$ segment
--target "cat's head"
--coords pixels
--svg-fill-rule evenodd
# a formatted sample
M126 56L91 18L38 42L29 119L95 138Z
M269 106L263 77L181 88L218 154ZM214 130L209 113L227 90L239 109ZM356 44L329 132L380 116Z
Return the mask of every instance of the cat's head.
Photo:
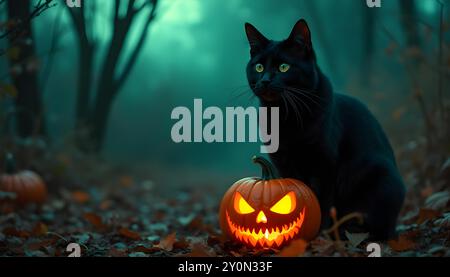
M250 46L251 58L247 66L247 76L249 84L252 90L264 105L271 106L279 106L291 103L297 103L298 106L301 101L311 107L313 99L318 100L321 95L316 95L319 82L319 71L317 66L315 54L312 43L310 30L305 20L301 19L294 26L288 38L282 41L277 41L269 40L263 35L252 25L248 23L245 24L245 29Z

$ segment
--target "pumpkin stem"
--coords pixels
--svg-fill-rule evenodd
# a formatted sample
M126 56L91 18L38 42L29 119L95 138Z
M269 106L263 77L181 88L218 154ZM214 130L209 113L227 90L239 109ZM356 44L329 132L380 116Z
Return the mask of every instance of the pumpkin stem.
M8 174L12 174L16 173L16 162L14 157L13 154L12 154L8 152L6 155L5 160L5 172Z
M275 172L276 172L272 164L266 159L262 157L256 156L255 155L252 159L255 164L259 164L261 166L262 170L262 179L265 180L270 180L279 178Z

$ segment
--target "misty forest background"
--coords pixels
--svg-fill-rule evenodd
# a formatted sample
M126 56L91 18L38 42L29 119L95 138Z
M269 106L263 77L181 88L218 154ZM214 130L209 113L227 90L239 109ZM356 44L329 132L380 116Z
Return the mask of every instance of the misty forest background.
M287 37L298 18L305 18L309 23L320 66L331 80L336 91L354 96L366 103L383 125L393 145L409 192L404 213L417 210L434 193L449 191L450 145L450 97L448 83L450 71L450 28L448 0L409 0L383 1L381 9L369 9L363 0L332 1L328 0L268 1L220 0L157 0L139 1L85 0L81 8L68 8L62 0L0 0L0 155L13 151L20 167L32 169L43 176L49 187L52 201L66 200L84 203L90 212L109 203L99 189L105 187L115 192L130 189L124 195L136 196L142 188L150 191L150 195L178 201L171 208L193 200L189 194L174 195L174 189L188 192L206 187L213 197L203 202L214 211L222 193L236 180L246 176L259 175L259 171L249 159L259 151L259 144L174 144L169 135L174 121L169 118L172 108L179 106L193 107L193 98L202 98L205 106L259 105L246 86L245 66L249 58L249 48L244 29L244 22L250 22L268 37L279 40ZM93 225L104 224L105 214L102 219L87 217ZM143 227L135 226L129 230L153 233ZM150 204L131 204L138 210ZM445 208L450 197L446 192L444 196ZM217 227L211 215L211 224Z

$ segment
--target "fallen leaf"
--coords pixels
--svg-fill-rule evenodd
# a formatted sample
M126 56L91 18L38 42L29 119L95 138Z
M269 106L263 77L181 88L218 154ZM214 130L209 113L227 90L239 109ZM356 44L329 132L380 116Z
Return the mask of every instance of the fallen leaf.
M141 240L141 237L139 233L132 231L126 228L120 228L118 232L121 236L134 240Z
M72 192L72 197L74 201L79 203L83 204L89 201L90 199L90 195L87 193L83 191L77 190L79 191L76 191Z
M121 176L119 180L119 184L124 187L131 187L134 183L134 181L132 177L130 176Z
M335 244L333 241L329 240L320 237L310 242L310 244L313 251L317 252L319 255L324 256L329 256L333 253L335 248Z
M431 254L439 254L440 252L445 253L445 251L448 249L444 246L440 245L436 245L434 246L430 249L427 251Z
M438 192L433 194L426 199L425 203L425 207L426 207L433 210L440 210L446 208L450 200L450 192L446 191L441 191L443 192Z
M181 238L181 239L176 240L173 245L173 249L183 249L183 250L187 249L190 245L190 244L185 238Z
M301 240L295 240L281 250L276 256L281 257L298 257L303 255L305 251L309 244L305 241L300 239Z
M443 227L450 228L450 213L445 213L442 218L438 219L434 222L436 226L437 225Z
M429 197L434 193L434 189L433 186L428 186L426 187L420 191L420 193L421 197L425 199Z
M420 209L417 221L416 220L416 224L420 224L419 225L425 222L425 221L434 219L440 216L441 214L440 212L435 210L429 209Z
M75 235L73 237L79 245L80 244L84 244L89 243L87 242L91 239L91 235L90 237L89 233L85 233L81 234Z
M105 229L106 227L106 226L103 222L101 217L94 213L85 213L84 216L85 219L89 222L95 227L99 229Z
M350 243L353 247L357 247L365 240L369 237L369 233L350 233L347 231L345 231L345 234Z
M225 240L224 239L222 236L210 235L209 235L207 240L207 244L210 246L214 246L215 245L224 243Z
M26 247L27 249L32 251L36 251L51 245L55 242L53 239L47 239L49 240L44 240L32 243L28 243Z
M419 238L422 233L420 229L418 228L412 229L403 233L401 235L410 240L415 240Z
M48 231L48 226L45 224L41 222L40 222L36 224L31 233L32 233L33 236L42 236L47 235Z
M13 236L23 238L28 238L30 235L29 231L19 230L13 227L9 227L4 229L3 228L3 233L7 236Z
M249 253L251 256L258 257L276 256L275 254L279 253L280 251L277 250L272 248L256 248L258 249L252 249Z
M195 216L196 215L192 214L187 216L182 216L178 218L178 221L181 225L186 226L190 224L191 222L195 217Z
M129 257L140 258L148 257L148 255L142 252L133 252L135 253L131 253L128 255Z
M415 249L416 245L414 242L405 237L406 236L401 235L398 239L399 240L392 240L388 241L388 244L391 249L398 252L401 252Z
M132 248L133 253L134 252L140 252L148 254L151 254L160 251L161 249L157 247L148 247L143 245L139 245Z
M26 257L46 257L49 256L45 253L39 250L35 251L33 251L25 250L24 253Z
M173 250L173 247L176 240L176 233L174 232L165 237L166 238L161 239L160 243L156 245L155 246L166 251L170 251L169 252Z
M101 202L99 208L102 210L106 210L110 209L111 205L112 207L113 202L109 200L105 200Z
M189 222L188 226L187 226L189 230L205 230L206 227L203 222L203 218L200 216L196 216L196 217L192 219L190 223Z
M239 253L234 251L230 251L230 254L234 257L242 257L242 254Z
M126 251L124 250L120 250L115 248L111 248L108 252L107 256L114 257L124 257L128 256Z
M443 165L441 169L441 174L449 173L450 171L450 156Z
M196 243L192 245L191 248L192 249L190 253L179 255L179 257L215 257L217 256L215 252L211 249L209 249L202 243Z
M147 237L146 236L146 240L151 241L149 242L155 243L160 241L160 236L154 235L152 235Z

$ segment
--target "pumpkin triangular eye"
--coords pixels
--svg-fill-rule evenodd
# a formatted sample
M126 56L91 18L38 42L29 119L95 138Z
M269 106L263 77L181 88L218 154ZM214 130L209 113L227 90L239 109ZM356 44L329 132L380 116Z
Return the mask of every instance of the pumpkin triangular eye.
M255 211L247 202L242 196L239 192L236 192L234 202L234 207L236 211L240 214L249 214L254 212Z
M296 198L294 192L289 192L289 193L284 196L284 197L271 207L270 211L271 211L278 214L289 214L296 209Z

